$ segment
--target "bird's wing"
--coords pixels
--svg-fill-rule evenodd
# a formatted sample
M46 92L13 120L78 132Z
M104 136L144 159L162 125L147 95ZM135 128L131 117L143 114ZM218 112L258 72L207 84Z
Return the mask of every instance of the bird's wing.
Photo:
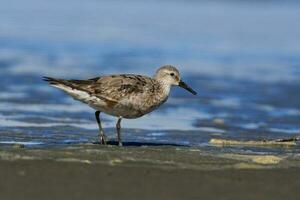
M72 88L73 89L84 91L91 95L99 98L106 101L112 102L118 102L122 99L127 97L131 95L137 95L140 93L149 92L153 92L155 89L155 85L154 80L149 77L139 75L127 74L123 74L119 75L113 75L109 76L97 77L92 79L84 80L68 80L56 79L46 80L53 84L62 84Z

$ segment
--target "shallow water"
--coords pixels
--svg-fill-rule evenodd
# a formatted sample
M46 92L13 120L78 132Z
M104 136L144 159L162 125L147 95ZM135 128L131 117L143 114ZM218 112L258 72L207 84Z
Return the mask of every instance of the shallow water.
M193 87L200 95L194 96L179 88L174 88L168 102L156 111L140 119L122 121L124 142L147 144L168 144L194 146L220 151L244 151L260 153L279 152L299 152L299 147L287 148L228 147L224 149L210 146L207 142L212 138L227 138L239 140L253 140L287 138L300 135L300 41L299 36L300 4L292 2L279 3L275 0L264 3L244 3L237 1L226 2L218 1L164 1L159 3L155 1L140 2L136 1L88 1L84 4L80 1L42 1L32 0L21 2L15 0L8 3L1 1L0 16L0 144L20 143L30 147L45 147L95 141L97 136L97 126L94 119L93 110L81 103L75 101L62 92L49 86L41 80L42 75L66 78L90 78L104 74L121 73L139 73L151 76L159 65L168 64L179 66L183 79ZM109 138L115 139L114 127L116 120L104 114L103 119Z

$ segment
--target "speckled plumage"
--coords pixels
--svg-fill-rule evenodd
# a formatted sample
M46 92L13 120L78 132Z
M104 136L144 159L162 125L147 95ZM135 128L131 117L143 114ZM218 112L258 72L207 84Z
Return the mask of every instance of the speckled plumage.
M75 80L49 79L49 82L56 87L60 88L68 93L74 98L87 104L95 109L117 117L132 118L140 117L152 111L167 100L168 95L165 90L165 87L156 80L152 78L140 75L126 74L118 75L104 76L86 80ZM82 91L80 93L76 91Z
M103 112L120 118L138 118L156 109L168 99L170 90L173 85L178 85L188 90L194 94L197 94L184 83L180 79L179 71L174 66L167 65L158 69L154 77L150 77L132 74L123 74L98 77L86 80L72 80L56 79L48 77L44 79L52 85L65 91L75 99L85 103L99 112ZM102 129L100 121L99 127L101 129Z

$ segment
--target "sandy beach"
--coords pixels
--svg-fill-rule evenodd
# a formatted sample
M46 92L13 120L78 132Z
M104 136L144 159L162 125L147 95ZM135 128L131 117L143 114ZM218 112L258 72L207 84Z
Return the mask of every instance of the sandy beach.
M268 164L261 162L257 159L249 159L249 155L229 155L210 155L197 149L181 147L131 147L119 148L114 146L102 147L95 145L78 145L63 148L43 149L7 148L1 150L0 173L1 178L0 185L0 198L8 200L13 199L94 199L225 199L299 199L300 174L299 161L296 157L283 159L277 162L271 159ZM271 158L262 156L261 160Z

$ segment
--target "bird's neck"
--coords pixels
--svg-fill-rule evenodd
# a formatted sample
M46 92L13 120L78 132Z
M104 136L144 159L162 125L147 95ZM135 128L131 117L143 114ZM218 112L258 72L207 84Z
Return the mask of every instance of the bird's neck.
M167 96L165 97L169 96L170 91L172 86L168 83L164 81L160 80L158 80L158 82L160 86L162 93L161 95L163 96Z

